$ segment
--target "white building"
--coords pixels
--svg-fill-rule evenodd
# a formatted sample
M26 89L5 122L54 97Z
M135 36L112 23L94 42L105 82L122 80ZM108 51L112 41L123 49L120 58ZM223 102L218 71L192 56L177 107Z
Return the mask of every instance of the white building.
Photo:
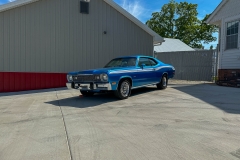
M220 83L226 81L229 85L232 81L234 85L237 85L238 79L240 79L240 36L239 32L240 24L239 25L240 19L240 0L222 0L222 1L217 7L208 19L206 23L217 25L219 28L219 66L218 75L219 81Z

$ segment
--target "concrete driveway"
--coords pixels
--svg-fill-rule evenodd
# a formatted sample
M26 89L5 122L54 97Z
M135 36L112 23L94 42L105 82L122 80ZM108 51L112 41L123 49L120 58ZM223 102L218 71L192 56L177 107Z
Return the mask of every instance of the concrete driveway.
M71 91L64 88L14 93L0 93L0 160L36 160L40 159L47 160L66 160L70 159L79 160L157 160L195 160L229 160L240 159L240 89L236 88L222 87L206 83L195 83L171 81L168 88L162 91L157 90L156 87L151 87L135 90L129 99L120 101L110 94L106 94L96 95L92 97L79 97L79 91Z

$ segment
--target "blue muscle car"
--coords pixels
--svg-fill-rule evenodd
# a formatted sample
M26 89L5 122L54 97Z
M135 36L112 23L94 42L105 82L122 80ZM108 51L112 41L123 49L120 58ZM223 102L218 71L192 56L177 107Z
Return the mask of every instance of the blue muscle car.
M172 65L166 64L155 58L148 56L143 56L139 55L137 56L128 56L115 58L110 61L104 68L89 70L79 71L75 72L71 72L67 74L67 81L66 86L70 89L79 89L82 95L87 96L93 95L94 93L101 92L113 91L117 97L121 99L125 99L129 97L132 89L138 88L151 85L155 85L159 89L163 89L167 88L168 80L169 78L173 78L175 73L175 69Z

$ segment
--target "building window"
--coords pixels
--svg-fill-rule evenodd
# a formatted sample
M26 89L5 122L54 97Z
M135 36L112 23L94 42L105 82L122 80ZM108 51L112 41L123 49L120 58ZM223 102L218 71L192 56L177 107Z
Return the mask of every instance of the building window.
M238 35L239 29L238 31L239 27L239 21L235 21L227 23L227 30L226 45L226 49L231 49L238 48Z
M89 13L89 2L84 1L80 1L80 13L90 14Z

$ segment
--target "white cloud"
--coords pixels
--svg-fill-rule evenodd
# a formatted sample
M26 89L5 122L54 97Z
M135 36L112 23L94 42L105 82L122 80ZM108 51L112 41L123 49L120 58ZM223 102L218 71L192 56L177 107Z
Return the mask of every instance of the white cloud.
M7 0L10 2L16 1L14 0Z
M135 17L139 19L143 16L141 15L143 14L145 9L143 8L139 1L136 0L129 2L129 0L122 0L121 7L122 5L122 9L123 8Z

